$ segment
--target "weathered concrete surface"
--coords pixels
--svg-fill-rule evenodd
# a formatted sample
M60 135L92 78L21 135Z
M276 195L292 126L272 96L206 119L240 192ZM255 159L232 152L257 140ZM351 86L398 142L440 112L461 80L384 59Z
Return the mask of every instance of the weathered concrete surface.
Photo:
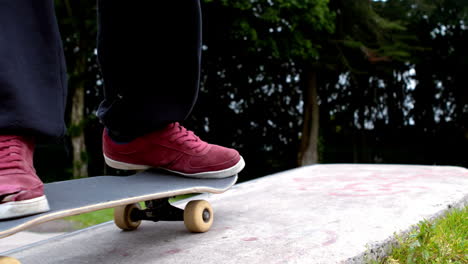
M396 232L402 231L424 219L430 218L447 209L449 205L460 204L465 198L468 188L468 169L453 167L405 166L392 165L318 165L285 172L238 185L226 193L207 197L215 209L215 222L210 232L202 234L189 234L181 223L144 223L138 231L122 232L110 224L50 241L30 248L7 253L11 256L19 258L24 264L57 263L261 263L354 263L363 259L351 259L365 252L371 244L382 243Z
M3 251L7 251L20 248L26 246L54 237L55 237L62 234L63 233L39 233L29 232L25 231L27 232L21 232L16 234L16 235L1 239L0 240L0 256Z
M53 221L47 222L32 228L27 231L21 232L13 236L10 236L6 238L0 239L0 254L5 251L21 248L36 243L64 234L68 232L75 231L80 229L75 223L61 219Z

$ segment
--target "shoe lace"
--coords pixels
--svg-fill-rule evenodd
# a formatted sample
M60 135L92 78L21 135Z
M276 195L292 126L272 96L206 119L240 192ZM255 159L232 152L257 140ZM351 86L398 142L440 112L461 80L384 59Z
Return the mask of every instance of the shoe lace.
M183 144L187 145L190 149L198 151L202 151L207 145L207 143L203 141L197 136L196 136L194 132L187 129L181 125L177 122L176 122L170 125L171 130L170 128L171 133L169 133L169 141L174 142L175 142L180 145L184 145Z
M26 146L24 142L20 138L16 136L0 136L0 175L6 174L10 174L10 169L25 170L21 164L25 164L23 155L22 154L23 150Z

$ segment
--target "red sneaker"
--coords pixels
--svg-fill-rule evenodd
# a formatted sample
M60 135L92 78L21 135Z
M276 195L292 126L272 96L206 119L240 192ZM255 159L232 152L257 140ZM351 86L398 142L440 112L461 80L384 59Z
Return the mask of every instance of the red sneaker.
M196 178L222 178L231 176L237 174L244 168L245 164L243 159L236 150L215 145L204 142L191 131L189 131L177 123L172 123L160 131L156 131L135 139L128 143L118 143L112 140L108 135L107 130L104 130L103 137L103 152L106 163L111 167L126 170L139 170L151 168L158 168L176 173L184 176Z
M0 135L0 219L5 219L29 215L49 211L49 205L43 191L43 183L36 174L33 164L34 140L30 138L15 136L10 136Z

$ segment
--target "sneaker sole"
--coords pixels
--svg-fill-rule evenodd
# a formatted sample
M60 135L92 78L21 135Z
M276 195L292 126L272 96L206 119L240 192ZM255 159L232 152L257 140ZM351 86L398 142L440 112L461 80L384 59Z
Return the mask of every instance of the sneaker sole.
M206 172L196 173L191 174L175 171L159 167L155 168L167 171L187 177L194 178L210 179L223 178L229 177L239 173L245 166L245 162L241 155L239 162L233 166L229 168L223 170ZM127 163L113 160L104 155L105 161L107 165L111 167L116 169L127 170L144 170L152 168L151 166L134 164Z
M0 204L0 220L19 217L31 215L46 212L50 210L49 204L45 195L39 197L27 200L19 201L14 201Z

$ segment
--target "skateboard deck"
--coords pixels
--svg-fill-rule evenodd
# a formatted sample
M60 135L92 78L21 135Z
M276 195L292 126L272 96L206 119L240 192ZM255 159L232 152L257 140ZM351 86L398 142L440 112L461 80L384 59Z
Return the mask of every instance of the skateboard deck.
M127 214L122 216L120 222L130 218L129 206L139 202L147 201L147 207L155 204L153 211L145 212L141 209L139 215L131 217L139 219L134 221L146 220L159 221L184 221L184 211L168 204L168 199L173 196L196 193L223 193L237 182L237 175L221 179L195 179L178 176L164 172L153 170L149 170L125 177L117 176L100 176L45 184L45 193L48 199L51 211L18 219L0 220L0 239L39 224L69 216L110 208L121 208L120 214ZM202 208L190 208L191 215L200 211L205 219L212 212ZM156 219L150 217L156 212L161 215ZM118 223L116 218L116 224L123 229Z

